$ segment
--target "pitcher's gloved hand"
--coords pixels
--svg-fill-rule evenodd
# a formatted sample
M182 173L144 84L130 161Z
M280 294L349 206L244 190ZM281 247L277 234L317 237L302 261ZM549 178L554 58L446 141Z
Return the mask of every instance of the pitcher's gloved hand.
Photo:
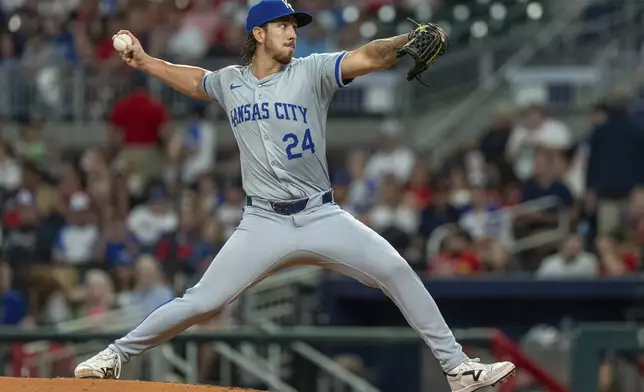
M444 30L437 25L432 23L425 24L417 24L417 27L409 33L409 42L398 51L397 57L400 58L409 55L414 61L414 67L408 71L407 80L409 81L416 79L420 81L420 77L437 58L445 53L448 47L448 38Z

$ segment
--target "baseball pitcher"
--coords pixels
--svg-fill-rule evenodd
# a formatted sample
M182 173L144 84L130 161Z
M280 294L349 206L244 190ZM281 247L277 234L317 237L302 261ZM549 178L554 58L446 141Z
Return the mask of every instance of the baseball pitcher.
M132 43L120 55L127 64L152 76L192 98L215 101L224 108L240 150L243 185L247 198L241 222L197 284L183 295L159 307L131 332L111 344L103 351L75 367L75 378L119 378L122 363L172 338L189 327L213 317L246 289L280 270L305 263L328 268L380 289L394 301L412 328L420 335L439 361L454 392L470 392L505 381L516 369L510 362L484 364L465 355L422 282L406 261L388 242L334 203L326 158L326 116L334 93L358 77L393 66L401 57L409 55L416 63L407 76L409 80L420 76L435 59L444 53L447 46L447 37L442 29L432 24L420 25L408 34L373 41L353 51L313 55L298 59L293 59L298 29L312 22L312 15L294 10L285 0L264 0L250 7L245 27L248 33L242 56L245 64L229 66L213 72L196 67L171 64L147 55L138 40L128 31L118 32L130 36Z

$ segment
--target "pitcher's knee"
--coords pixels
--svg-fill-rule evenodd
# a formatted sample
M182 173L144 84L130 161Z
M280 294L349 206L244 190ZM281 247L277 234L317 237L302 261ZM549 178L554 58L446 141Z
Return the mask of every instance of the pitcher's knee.
M383 264L379 273L378 280L385 282L394 281L402 278L409 277L414 277L415 273L411 267L403 257L398 256L393 258L389 259Z
M223 308L228 303L228 298L224 298L220 295L222 294L212 295L198 291L193 288L187 290L185 294L181 298L190 308L191 313L195 316L211 313L215 313Z

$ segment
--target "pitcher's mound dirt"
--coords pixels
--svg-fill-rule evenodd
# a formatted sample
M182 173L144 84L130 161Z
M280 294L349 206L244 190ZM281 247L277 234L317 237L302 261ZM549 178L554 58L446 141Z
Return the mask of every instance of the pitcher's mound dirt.
M160 383L135 381L101 380L87 380L65 379L61 378L57 379L31 378L10 378L0 377L0 391L15 392L125 392L259 392L246 389L183 384L171 383Z

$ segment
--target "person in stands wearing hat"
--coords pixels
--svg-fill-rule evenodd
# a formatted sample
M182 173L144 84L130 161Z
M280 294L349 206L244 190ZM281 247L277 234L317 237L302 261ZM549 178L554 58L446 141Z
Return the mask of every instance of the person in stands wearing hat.
M99 230L95 218L92 211L91 200L87 194L80 192L76 192L69 198L68 212L65 224L58 233L53 249L53 256L55 261L77 265L84 264L94 261L98 256L96 251L99 238Z
M129 236L128 240L137 245L139 252L152 252L154 247L164 234L170 233L177 229L179 223L179 219L176 212L173 210L171 201L165 189L159 186L156 186L151 189L149 197L147 202L134 208L129 215L126 223Z

